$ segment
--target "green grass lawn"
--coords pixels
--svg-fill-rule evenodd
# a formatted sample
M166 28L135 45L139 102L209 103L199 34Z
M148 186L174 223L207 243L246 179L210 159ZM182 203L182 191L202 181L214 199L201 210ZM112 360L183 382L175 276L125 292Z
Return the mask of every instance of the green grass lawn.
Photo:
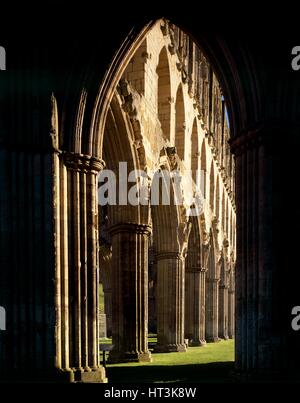
M166 383L171 382L191 382L195 383L208 382L231 382L228 376L234 365L234 340L229 340L216 343L210 343L203 347L189 347L186 353L162 353L152 354L153 361L150 363L131 363L107 365L107 375L110 383L127 383L141 383L145 382L153 383L162 382Z

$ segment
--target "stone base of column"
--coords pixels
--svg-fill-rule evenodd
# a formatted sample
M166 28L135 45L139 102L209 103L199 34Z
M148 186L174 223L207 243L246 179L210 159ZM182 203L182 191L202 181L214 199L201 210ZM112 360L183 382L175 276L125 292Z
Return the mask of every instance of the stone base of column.
M39 370L23 372L19 371L8 371L3 378L1 373L1 382L19 382L42 383L106 383L109 381L106 377L105 368L101 367L94 370L86 370L74 369L64 370L60 369L46 370Z
M158 345L154 348L154 352L156 353L160 353L177 352L186 352L187 350L187 348L185 344L168 344L166 345Z
M229 338L229 336L227 335L221 335L218 337L222 340L228 340Z
M152 362L151 352L145 352L141 353L137 352L125 352L111 351L109 355L108 362L109 364L132 362Z
M81 371L79 370L74 372L74 382L83 383L107 383L108 380L107 380L104 368L98 368L98 369L87 371Z
M209 343L214 343L219 342L222 340L218 337L206 337L206 342Z
M204 346L206 345L206 340L189 340L189 346L194 347L201 346L199 347Z

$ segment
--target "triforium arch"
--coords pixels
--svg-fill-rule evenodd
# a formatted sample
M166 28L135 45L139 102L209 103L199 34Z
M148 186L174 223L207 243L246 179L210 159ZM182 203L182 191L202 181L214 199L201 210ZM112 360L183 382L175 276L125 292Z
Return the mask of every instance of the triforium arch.
M192 178L195 183L200 183L200 171L200 167L199 162L200 160L199 155L200 157L199 139L197 123L197 119L195 118L192 126L191 135L191 140L189 145L190 149L190 167L192 175Z
M206 146L205 139L202 140L201 153L201 157L200 155L201 161L201 172L200 170L201 176L201 187L204 199L205 198L207 197L207 180L208 182L207 175L207 167L206 150Z
M181 159L184 160L185 154L185 135L186 131L185 114L185 110L184 97L183 93L182 84L179 84L176 94L175 109L175 145L177 149L178 154Z
M156 71L158 77L157 88L157 102L158 116L163 134L166 139L170 139L171 127L171 106L172 102L171 93L171 89L170 70L167 51L165 47L163 47L159 55L159 60L158 65Z
M216 190L215 185L215 178L214 167L214 163L213 161L211 162L209 180L210 181L209 192L209 202L211 210L214 211L215 205L215 194Z

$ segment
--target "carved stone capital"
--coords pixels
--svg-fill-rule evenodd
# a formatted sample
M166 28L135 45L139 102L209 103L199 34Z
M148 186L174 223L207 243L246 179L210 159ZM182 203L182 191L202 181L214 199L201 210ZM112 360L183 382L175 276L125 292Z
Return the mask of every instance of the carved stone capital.
M112 249L111 245L105 244L101 244L100 242L99 248L99 252L101 256L104 261L110 261L110 260L112 256Z
M152 230L151 226L147 224L129 223L118 223L120 224L116 224L109 228L108 232L109 232L111 236L112 236L118 233L130 233L139 234L150 235Z
M232 153L237 156L242 155L246 150L259 147L260 145L269 143L276 138L281 136L274 136L274 133L284 130L285 128L279 127L275 125L263 123L263 125L252 128L247 129L240 133L240 134L229 140L229 143Z
M202 244L202 267L206 268L207 266L210 250L210 243L204 243L206 244Z
M163 20L163 25L162 23L160 27L162 32L164 36L167 36L169 34L169 30L168 23L166 20Z
M186 267L186 272L191 273L200 273L202 271L202 267L200 266L192 266L190 267Z
M229 286L225 284L221 284L223 285L219 285L219 288L223 290L229 289Z
M229 246L229 240L225 237L223 241L223 246L224 248L228 248Z
M179 158L177 154L177 150L176 147L166 147L166 154L168 158L169 162L170 168L172 171L178 168L178 166Z
M97 173L104 169L105 165L104 161L98 158L89 155L81 154L70 152L63 152L62 156L65 166L69 169L78 171L87 172Z
M171 260L175 259L180 260L184 259L183 258L182 254L179 252L166 251L162 251L162 252L157 253L156 257L157 261L162 260L170 259Z
M208 283L219 283L220 281L220 279L218 278L208 278L206 279Z

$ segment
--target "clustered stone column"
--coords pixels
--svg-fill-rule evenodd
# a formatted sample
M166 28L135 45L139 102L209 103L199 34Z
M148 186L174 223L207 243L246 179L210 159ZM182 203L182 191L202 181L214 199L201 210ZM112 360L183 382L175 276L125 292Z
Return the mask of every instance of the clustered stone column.
M129 223L117 224L110 228L112 247L112 337L113 349L110 353L109 358L109 362L128 362L151 361L151 354L148 349L148 259L149 237L151 230L150 225Z
M6 315L6 331L0 331L0 381L27 381L51 379L56 378L57 372L55 366L55 328L56 324L54 290L55 285L54 280L53 215L52 199L53 183L53 158L51 152L40 151L37 143L34 152L28 152L17 146L8 149L1 143L0 150L0 181L1 185L0 198L0 306L4 307ZM23 134L25 129L24 122L15 114L14 118L18 123ZM42 137L42 128L37 124L39 138ZM29 117L30 106L26 105ZM6 138L13 139L12 133ZM21 100L16 97L16 102ZM24 110L20 104L20 110ZM19 84L23 81L18 79Z
M200 316L200 335L201 345L207 344L206 343L205 331L206 317L205 309L206 299L206 282L207 268L203 266L202 265L200 272L200 305L201 309Z
M186 347L184 340L184 267L185 258L180 252L166 252L157 254L157 277L157 309L158 331L158 338L156 352L186 352Z
M206 270L201 267L195 267L189 268L188 264L185 273L185 338L189 339L189 345L196 346L201 346L205 344L205 276Z
M231 340L232 339L234 338L235 328L235 297L234 278L234 273L231 268L229 285L228 296L228 336Z
M60 167L56 166L56 172L59 172L61 187L57 191L57 200L60 200L60 205L55 208L56 222L56 245L57 249L56 262L56 301L57 319L56 342L57 349L56 356L56 366L69 376L70 381L91 382L106 382L105 370L99 363L98 330L98 293L99 275L98 252L98 214L97 191L97 174L103 167L103 162L90 156L72 153L63 153L59 161Z
M215 342L219 341L218 332L218 309L219 299L219 278L212 278L207 276L206 279L206 324L205 328L206 340L208 342Z
M229 338L228 335L228 291L229 287L227 282L225 278L225 281L223 280L222 279L219 285L219 323L218 327L219 337L226 340Z
M280 280L273 260L274 246L272 242L274 225L272 213L274 209L272 196L274 167L273 168L272 144L281 133L271 130L257 128L252 131L246 132L231 141L231 147L236 159L236 195L237 217L237 248L236 281L236 369L240 372L260 371L265 373L276 371L283 363L283 351L281 335L282 327L278 326L278 302L275 297L279 289Z
M100 249L99 253L100 257L100 282L103 286L104 298L104 303L106 319L106 331L107 337L111 337L112 333L112 287L111 283L112 257L111 249L110 245L100 244Z
M106 320L106 331L107 337L111 337L112 335L112 292L111 288L105 288L103 289L104 293L104 301Z

